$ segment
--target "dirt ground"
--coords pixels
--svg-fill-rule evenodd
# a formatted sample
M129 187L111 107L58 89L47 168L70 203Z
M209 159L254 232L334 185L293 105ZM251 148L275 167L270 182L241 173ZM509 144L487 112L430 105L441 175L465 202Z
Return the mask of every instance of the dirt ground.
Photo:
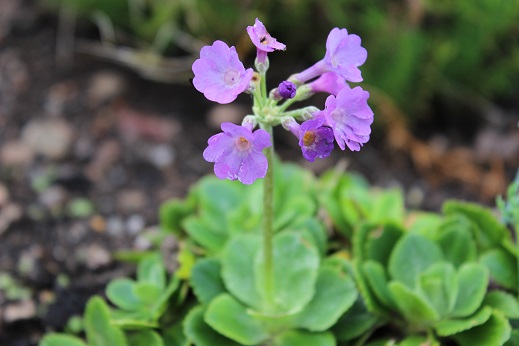
M169 198L184 196L189 188L199 177L212 171L212 165L202 159L207 139L216 132L221 121L239 122L250 104L247 96L241 96L236 104L218 107L205 100L187 81L176 85L148 81L129 69L88 56L75 54L71 65L56 63L56 20L37 11L30 1L0 0L0 345L26 346L35 345L43 333L52 330L62 330L71 316L81 314L86 300L93 294L102 292L105 284L112 278L132 274L132 268L114 260L114 252L123 249L145 249L150 245L143 234L152 231L157 223L157 211L160 203ZM438 210L446 198L461 198L492 205L495 195L503 192L519 164L518 104L511 100L503 100L477 112L461 110L440 101L431 107L440 114L455 111L454 115L436 117L434 122L416 123L412 130L406 127L400 114L389 101L376 93L373 97L376 119L372 140L358 153L335 151L330 158L311 164L302 159L295 140L283 130L276 131L276 147L282 159L299 163L318 173L347 160L348 169L362 173L376 186L401 186L404 190L410 207ZM322 107L324 97L313 100Z

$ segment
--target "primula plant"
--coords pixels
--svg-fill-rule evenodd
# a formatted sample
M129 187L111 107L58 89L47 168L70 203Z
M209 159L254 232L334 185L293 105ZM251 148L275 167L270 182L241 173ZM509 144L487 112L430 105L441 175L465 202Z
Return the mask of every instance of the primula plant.
M374 115L368 104L369 92L349 84L363 81L359 68L368 57L359 37L339 28L333 29L328 36L325 56L306 70L293 74L267 93L266 75L269 65L268 54L287 48L269 33L259 19L246 30L257 50L254 69L244 67L234 48L219 40L201 49L200 58L193 63L193 86L210 100L219 103L230 103L243 93L250 94L253 101L252 112L244 116L242 124L222 123L220 132L209 138L203 157L214 165L215 176L205 177L192 188L185 199L166 201L159 212L162 234L155 240L158 248L164 237L174 235L179 245L176 270L169 276L158 251L126 257L138 260L136 279L118 278L107 284L106 295L113 308L98 295L87 303L84 319L84 335L52 333L43 338L41 346L226 346L243 345L294 346L429 345L494 346L519 344L519 333L514 328L519 317L518 249L505 223L517 226L517 183L510 188L506 200L498 200L504 221L499 221L487 208L465 202L446 201L441 214L406 211L401 190L374 190L359 176L334 170L318 178L294 165L279 163L274 154L273 127L280 125L294 135L304 158L310 162L328 157L336 144L342 150L358 151L368 142ZM312 106L297 108L291 106L319 92L329 93L323 109Z

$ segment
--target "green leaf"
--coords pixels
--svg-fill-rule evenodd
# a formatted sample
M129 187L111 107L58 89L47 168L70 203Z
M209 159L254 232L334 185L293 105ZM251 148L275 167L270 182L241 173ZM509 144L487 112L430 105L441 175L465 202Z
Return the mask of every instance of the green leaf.
M440 346L439 342L435 340L431 340L425 336L412 335L414 336L409 336L404 339L397 344L399 346Z
M498 246L505 237L508 237L508 229L502 224L492 215L491 211L473 203L454 201L448 201L443 205L443 210L446 215L461 214L468 218L477 226L477 230L475 236L479 246L483 250Z
M153 285L162 290L166 287L165 268L160 254L158 254L147 257L140 261L137 270L137 282L149 283Z
M188 339L197 346L241 346L238 343L220 334L210 327L204 320L205 309L201 306L197 306L189 312L184 321L184 332Z
M462 319L450 319L441 321L435 324L435 329L439 336L450 336L470 329L483 324L491 317L492 311L491 307L484 307L473 315L466 317Z
M515 329L513 329L511 333L510 339L503 345L505 346L519 346L519 330Z
M383 224L387 223L402 224L405 215L404 202L402 191L398 189L390 189L379 193L379 195L374 198L374 203L367 219L372 223Z
M364 244L365 250L365 255L366 259L371 259L380 263L385 267L387 266L391 252L395 246L395 245L404 233L404 232L400 227L393 224L387 224L375 228L374 227L367 237Z
M302 233L306 240L311 241L319 252L320 256L323 257L326 255L328 238L326 232L325 228L321 222L314 218L309 218L305 219L300 219L300 221L295 223L289 227L294 230Z
M475 241L472 235L473 233L473 226L466 217L459 215L453 215L446 218L438 231L437 243L440 245L447 261L453 263L456 268L466 262L475 261L477 256L477 250Z
M165 346L164 342L160 336L154 331L147 329L149 330L144 330L134 333L130 334L128 338L128 346Z
M486 295L483 301L482 305L487 305L493 308L501 311L507 318L514 319L519 319L519 302L517 297L503 291L496 290L491 292Z
M510 338L511 328L507 319L502 314L495 310L494 310L491 316L487 322L481 325L459 334L454 335L453 338L462 346L475 346L479 345L484 346L501 346Z
M387 308L395 309L396 305L388 288L388 279L384 269L380 263L371 260L367 260L362 267L362 272L368 282L371 289L374 293L377 299Z
M260 248L260 238L253 235L237 235L230 239L224 250L222 258L222 277L226 288L238 299L247 305L254 308L259 309L262 305L262 300L256 289L255 277L253 271L255 258Z
M206 258L196 262L192 270L190 282L197 299L203 304L207 304L216 296L226 291L223 281L220 274L221 270L221 264L217 259L211 258Z
M228 237L225 233L219 232L215 232L207 225L207 221L198 217L190 216L182 221L183 227L191 238L197 243L203 247L207 250L212 253L217 253L223 248ZM226 227L222 225L216 224L223 227Z
M451 312L454 307L458 293L458 277L452 264L447 262L441 262L434 264L423 273L419 277L418 291L428 300L441 317L445 316Z
M165 202L161 204L159 211L159 218L160 226L161 230L179 235L181 234L181 226L182 220L194 211L192 205L191 207L187 201L181 200L177 200L173 199Z
M127 278L118 278L111 281L108 285L106 289L106 294L110 301L120 308L127 311L133 311L138 310L143 307L142 303L139 299L134 293L134 289L135 281L131 280Z
M316 286L316 292L312 299L295 317L295 325L300 328L306 329L313 332L324 331L328 329L352 306L356 299L358 294L354 283L352 279L344 273L330 268L324 268L319 271Z
M376 294L373 289L369 283L363 270L363 262L359 261L354 261L355 272L357 273L356 278L358 286L359 291L365 303L368 310L373 313L384 316L387 315L387 310L380 302L377 298Z
M159 298L161 294L161 289L156 286L150 283L144 282L137 282L133 287L133 294L146 306L151 307Z
M315 285L319 264L319 256L317 251L314 246L303 238L303 236L294 232L282 232L275 236L273 242L273 302L275 306L275 312L287 314L295 313L302 310L305 305L312 299L315 291ZM264 286L265 287L263 251L257 254L254 266L254 275L256 279L256 290L262 295L263 301L266 301Z
M437 244L421 235L408 233L399 240L390 256L388 269L391 278L402 282L410 288L414 288L417 282L419 275L432 265L443 260L443 254Z
M465 317L475 312L480 307L487 289L488 283L488 272L482 265L474 263L468 263L460 266L458 273L458 282L459 284L458 295L452 314L453 317Z
M212 300L207 309L204 320L214 329L223 335L244 345L257 345L268 339L269 335L262 325L261 321L247 313L247 308L228 294L224 293Z
M518 287L517 262L513 255L501 249L494 249L484 253L480 258L480 262L488 268L491 279L501 286L505 288L517 291Z
M65 334L51 333L44 336L42 340L40 341L39 346L87 346L85 342L77 337Z
M375 326L379 319L378 317L368 312L362 298L359 297L350 309L346 312L332 328L332 331L339 341L347 341L361 336Z
M125 337L121 329L110 324L109 315L109 308L102 298L95 296L90 299L86 306L84 322L86 334L89 346L125 346L127 345Z
M175 291L179 288L181 280L175 275L173 275L170 280L169 284L162 292L158 299L154 303L150 311L151 317L153 321L156 321L164 312L167 308L169 299Z
M304 345L321 346L335 346L336 342L334 336L329 332L313 333L305 331L293 330L285 332L275 338L274 345L277 346L300 346Z
M406 320L415 323L423 323L428 324L438 320L439 316L432 306L427 301L417 294L409 289L407 286L400 282L393 282L395 281L389 283L389 289L396 304L399 310Z

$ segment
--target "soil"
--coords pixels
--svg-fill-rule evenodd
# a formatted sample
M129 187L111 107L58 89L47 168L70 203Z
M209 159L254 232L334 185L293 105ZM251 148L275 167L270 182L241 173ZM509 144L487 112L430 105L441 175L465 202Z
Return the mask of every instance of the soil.
M0 278L0 345L18 346L35 345L45 332L63 329L71 316L80 315L88 298L95 293L102 294L105 284L115 277L132 274L132 267L114 260L114 252L126 249L146 249L149 244L145 235L156 228L158 207L166 198L181 198L199 177L212 172L212 165L203 160L202 153L210 136L218 131L218 125L223 121L239 122L251 104L247 96L241 96L234 105L218 106L207 101L185 80L175 84L158 83L146 80L130 69L89 56L74 54L72 64L56 63L56 19L42 13L29 1L0 0L0 41L0 275L9 274L15 288L9 295ZM410 207L438 210L446 198L460 198L492 205L494 196L503 192L519 164L519 139L516 126L518 106L506 100L476 114L468 135L464 124L442 116L438 122L417 123L412 130L405 126L399 113L381 96L375 96L375 113L377 118L372 139L359 153L335 151L330 158L311 164L302 159L295 139L281 129L276 129L276 147L283 160L296 162L319 174L329 168L348 164L348 169L365 175L376 187L401 186L404 190ZM453 108L439 101L430 110L444 114ZM313 101L322 106L324 97L317 97ZM281 67L273 76L281 75Z

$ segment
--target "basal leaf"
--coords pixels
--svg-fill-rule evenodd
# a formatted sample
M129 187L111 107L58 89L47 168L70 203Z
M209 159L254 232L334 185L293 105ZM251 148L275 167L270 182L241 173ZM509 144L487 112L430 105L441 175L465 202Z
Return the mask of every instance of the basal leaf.
M441 317L445 316L451 312L454 307L458 293L458 277L453 265L447 262L439 262L434 264L419 276L418 290L431 304ZM462 292L463 296L466 292Z
M461 333L453 335L453 338L462 346L501 346L510 338L511 332L511 328L507 319L502 314L495 310L494 310L491 316L486 323Z
M482 251L499 245L504 238L509 236L508 231L504 225L498 221L490 211L476 204L472 203L456 201L448 201L443 205L443 210L446 215L461 214L465 216L473 222L477 227L475 238Z
M315 294L310 302L295 317L295 326L301 328L314 332L327 330L352 306L356 299L358 294L353 280L345 273L329 268L325 268L320 270L318 275Z
M329 332L313 333L306 331L294 330L290 330L276 337L274 343L275 346L301 346L305 345L320 346L335 346L336 342L333 334Z
M385 267L387 266L391 252L400 238L401 238L404 232L398 225L388 223L372 229L365 241L364 248L365 246L365 255L367 259L375 260L380 263Z
M158 287L150 283L144 282L136 282L133 287L133 294L146 306L151 307L159 298L162 292Z
M211 258L200 259L194 266L190 280L194 292L199 301L203 304L207 304L216 296L226 291L221 275L221 264L217 259Z
M443 260L443 254L437 244L421 235L408 233L399 240L390 256L388 268L389 268L390 277L403 283L410 288L414 288L417 282L419 275L432 265Z
M128 336L128 346L165 346L163 339L155 331L148 329L144 330L132 333Z
M400 313L404 316L407 321L419 324L429 324L439 319L439 315L430 304L423 298L408 288L407 286L400 282L389 282L389 289Z
M475 261L477 256L477 250L475 241L473 237L473 225L466 217L459 215L451 215L444 220L438 231L437 242L440 246L445 256L445 259L453 264L457 268L465 262Z
M153 285L162 290L166 287L165 267L160 254L149 256L140 261L138 266L137 273L137 281L149 283Z
M103 299L97 296L95 296L89 300L86 307L84 321L87 338L89 346L126 346L127 344L125 337L121 329L111 324L109 317L109 309Z
M218 253L223 247L228 238L226 234L222 232L214 232L206 223L205 219L201 219L200 217L188 216L182 223L183 227L191 238L197 243L203 247L207 250L212 253Z
M276 313L291 314L300 311L311 300L314 295L318 269L320 259L317 251L313 244L305 240L303 236L294 232L283 232L276 235L273 242L273 302ZM258 252L254 266L254 275L256 279L256 289L261 295L265 294L264 262L263 251ZM262 301L266 301L266 297L262 296Z
M289 227L296 232L301 232L305 238L307 240L313 243L320 253L321 257L325 256L327 249L327 235L323 225L317 219L313 218L301 219Z
M414 336L409 336L404 339L397 344L399 346L440 346L439 342L435 340L431 340L425 336L412 335Z
M444 337L449 336L471 329L484 323L491 317L492 311L491 307L484 307L473 315L460 319L451 319L443 320L435 324L435 329L438 335Z
M106 289L106 294L110 301L118 307L124 310L129 311L134 311L138 310L143 307L142 303L139 299L134 293L134 289L135 281L131 280L127 278L118 278L111 281L108 285Z
M181 221L195 210L188 201L182 200L170 200L165 202L160 206L159 213L159 218L161 230L179 235L181 234Z
M451 315L454 317L465 317L475 312L480 307L486 292L488 284L488 271L481 265L474 263L468 263L460 266L458 273L458 279L459 285L458 294L454 308Z
M514 319L519 319L519 302L517 297L503 291L495 290L487 294L484 299L482 304L487 305L493 308L501 311L507 318Z
M496 249L498 248L485 252L480 258L480 262L488 268L491 279L501 286L505 288L517 291L518 286L517 263L513 255L502 249Z
M388 288L388 279L383 266L379 263L373 260L369 260L363 263L362 269L362 273L366 279L371 289L374 293L376 297L386 308L395 309L396 305Z
M505 346L519 346L519 330L517 329L512 329L511 335L509 340L503 345Z
M332 331L339 341L346 341L354 339L368 332L372 328L374 327L379 320L379 317L369 313L364 304L363 299L359 297L353 305L338 321L332 328Z
M238 343L224 336L213 329L204 321L205 308L201 306L197 306L190 311L186 317L183 324L184 332L188 339L196 346L241 346Z
M355 261L354 264L355 270L357 274L356 279L359 291L366 305L366 307L369 312L384 316L387 315L386 307L383 306L379 300L376 295L363 272L363 262L359 261Z
M260 238L253 235L237 235L232 238L225 247L222 258L222 277L226 288L230 292L238 299L250 307L258 309L262 306L262 300L256 289L257 285L253 273L255 259L260 248Z
M247 308L228 294L224 293L213 299L209 305L205 314L204 319L210 326L221 334L243 345L256 345L261 343L268 339L269 335L263 326L260 320L247 313Z
M38 346L87 346L84 341L74 336L65 334L53 333L49 333L43 337Z
M399 225L403 223L405 211L404 206L404 201L402 191L398 189L391 189L380 192L378 195L373 196L375 201L368 216L368 220L373 223L380 224L392 223Z

